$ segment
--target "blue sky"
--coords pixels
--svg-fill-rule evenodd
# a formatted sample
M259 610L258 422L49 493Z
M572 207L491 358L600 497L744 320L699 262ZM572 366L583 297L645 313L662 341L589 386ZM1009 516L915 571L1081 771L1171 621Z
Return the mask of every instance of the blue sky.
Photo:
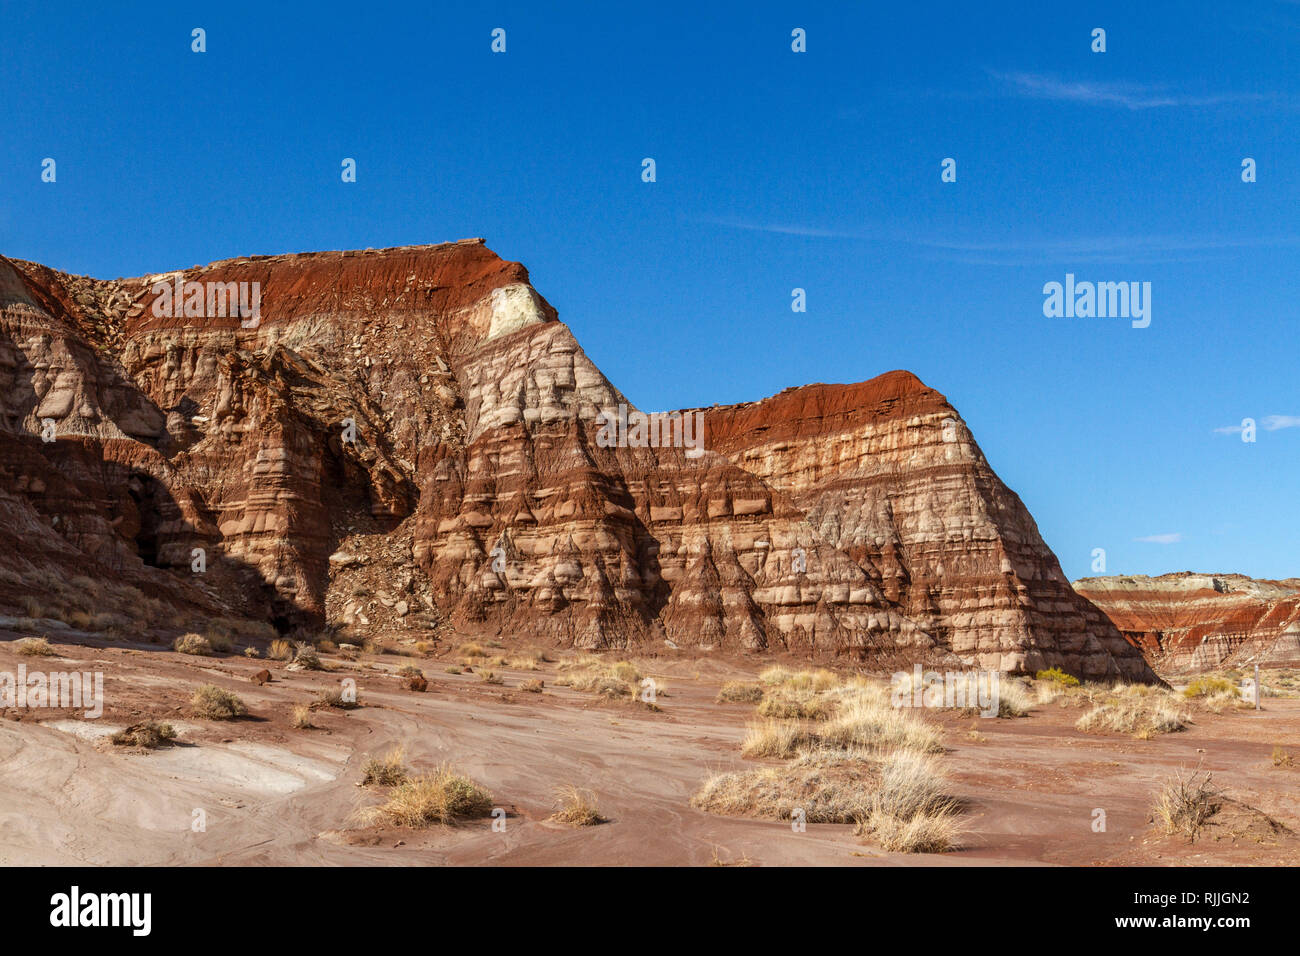
M520 260L595 361L640 406L649 410L759 399L796 383L856 381L904 367L950 397L1002 478L1023 498L1071 578L1089 574L1093 548L1105 548L1108 572L1230 571L1268 577L1300 576L1300 355L1295 347L1300 246L1300 3L1275 0L1236 3L948 4L636 4L145 3L92 6L6 1L6 60L0 74L0 252L99 277L134 275L240 255L434 242L481 235L503 257ZM1152 325L1136 330L1123 318L1044 318L1042 286L1070 272L1080 280L1151 282ZM1260 422L1256 443L1222 431L1248 416ZM57 183L40 182L42 158L57 159ZM342 158L357 159L357 183L340 182ZM206 29L208 53L190 52L192 28ZM939 181L943 158L957 159L957 183ZM806 289L807 313L790 311L792 288ZM1258 182L1241 182L1242 158L1256 159ZM793 28L807 30L807 53L790 51ZM506 54L489 50L494 27L506 29ZM1090 51L1093 27L1107 30L1105 54ZM642 158L656 159L657 182L641 182Z

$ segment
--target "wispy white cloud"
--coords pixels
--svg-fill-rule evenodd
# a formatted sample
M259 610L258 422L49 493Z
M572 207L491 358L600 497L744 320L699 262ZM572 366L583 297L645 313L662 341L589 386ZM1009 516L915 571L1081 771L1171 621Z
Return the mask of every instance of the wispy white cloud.
M1170 544L1182 542L1182 533L1166 533L1136 538L1135 540L1139 542L1161 544Z
M989 75L1005 85L1015 94L1023 97L1073 102L1093 105L1118 106L1134 111L1158 108L1205 107L1236 103L1265 101L1271 97L1258 93L1224 93L1204 95L1194 95L1169 91L1166 87L1156 85L1116 82L1068 81L1045 75L1023 72L1001 72L989 70Z
M1269 415L1260 420L1259 424L1265 431L1275 431L1283 429L1300 427L1300 416L1278 415ZM1244 430L1244 426L1239 424L1214 428L1214 434L1241 434Z
M945 257L985 264L1012 265L1050 262L1083 263L1120 263L1131 264L1172 261L1184 262L1213 257L1245 249L1293 246L1300 245L1300 236L1274 235L1229 236L1209 235L1119 235L1060 238L1031 238L997 241L968 240L946 236L930 236L866 229L845 230L793 223L723 218L707 218L696 221L744 231L804 238L866 241L915 246L944 253Z
M758 222L733 219L713 218L705 218L697 221L745 231L813 238L856 239L885 239L885 235L874 235L866 232L837 230L797 224Z
M1300 416L1274 415L1269 415L1264 418L1261 423L1265 430L1270 431L1274 431L1287 428L1300 427Z

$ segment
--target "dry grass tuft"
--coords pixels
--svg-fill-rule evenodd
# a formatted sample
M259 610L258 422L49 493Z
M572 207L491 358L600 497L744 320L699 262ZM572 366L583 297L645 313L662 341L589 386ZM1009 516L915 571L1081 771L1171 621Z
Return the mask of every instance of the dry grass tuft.
M556 789L556 812L549 818L553 821L572 826L591 826L606 822L605 818L600 813L595 794L590 790L579 788L573 785L566 785Z
M368 759L363 766L363 778L362 785L376 785L394 787L406 781L409 775L409 771L404 762L405 753L400 745L394 747L382 757Z
M1076 722L1076 728L1086 732L1108 732L1129 734L1139 739L1150 739L1158 735L1183 730L1190 719L1176 704L1173 697L1166 693L1133 694L1097 704Z
M818 736L825 744L845 748L862 748L880 751L907 749L923 752L940 752L943 748L941 731L933 725L893 707L880 694L869 692L845 696L834 714L818 731Z
M781 767L764 767L738 772L717 774L708 779L691 799L691 805L703 811L721 815L792 819L796 810L802 811L805 822L851 823L862 817L869 809L870 775L864 763L850 761L827 763L807 755Z
M933 758L914 752L900 751L889 755L881 761L876 787L872 795L869 810L858 820L857 833L872 840L889 852L926 853L944 852L951 848L959 829L956 817L960 805L945 793L945 780Z
M767 692L757 709L759 716L789 719L825 720L831 716L835 709L833 702L826 697L814 692L782 689Z
M297 704L293 706L291 716L291 724L293 728L302 730L315 728L312 722L312 709L310 705L304 704Z
M1010 718L1027 716L1032 708L1035 701L1024 684L1013 678L1009 678L1004 675L998 681L998 717L1005 718Z
M380 824L418 828L436 824L449 825L459 820L487 817L492 811L492 796L489 791L445 764L430 773L408 778L393 788L385 804L362 811L362 819L371 825Z
M787 758L793 756L799 749L815 746L816 738L805 731L802 725L796 722L769 719L761 722L752 722L747 725L747 732L741 747L742 756L750 758Z
M718 703L759 703L764 698L764 690L761 685L742 681L728 681L722 685L716 698Z
M953 815L926 816L922 815L906 820L881 814L871 813L858 822L855 832L860 836L869 838L884 850L891 852L914 853L940 853L950 851L961 829L957 820Z
M42 657L56 656L56 652L45 636L38 638L24 638L16 642L16 651L20 656L31 657L37 656Z

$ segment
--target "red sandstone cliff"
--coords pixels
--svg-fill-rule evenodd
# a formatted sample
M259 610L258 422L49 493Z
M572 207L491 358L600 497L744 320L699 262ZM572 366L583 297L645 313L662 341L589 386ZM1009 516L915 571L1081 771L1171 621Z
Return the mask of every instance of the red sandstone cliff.
M695 457L682 447L603 447L597 419L627 404L528 281L527 271L472 240L436 246L236 259L176 273L104 282L0 258L1 513L9 547L0 557L0 602L14 602L37 583L90 575L123 600L146 593L158 606L259 617L285 628L336 623L417 630L445 623L589 648L643 644L851 655L879 668L926 662L1021 671L1056 665L1083 676L1153 679L1138 650L1069 585L1020 500L1001 483L947 399L904 371L855 385L798 387L761 402L702 410L705 452ZM260 283L261 308L255 328L234 315L154 314L155 284L181 282ZM195 548L206 553L206 571L192 572Z

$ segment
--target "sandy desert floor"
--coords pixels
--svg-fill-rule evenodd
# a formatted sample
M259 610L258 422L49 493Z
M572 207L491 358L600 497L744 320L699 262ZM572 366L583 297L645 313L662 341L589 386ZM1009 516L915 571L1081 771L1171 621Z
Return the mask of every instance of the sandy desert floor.
M722 681L753 676L772 660L664 659L651 662L669 686L658 711L554 686L554 662L533 673L496 667L505 684L484 684L476 674L445 674L445 662L374 654L349 663L325 656L332 672L287 672L283 663L238 657L190 657L151 645L90 646L51 636L58 657L19 658L10 634L0 633L0 669L102 670L108 704L101 719L87 720L74 710L9 709L0 720L0 864L284 865L714 865L973 865L1300 864L1300 838L1258 827L1258 812L1300 833L1300 767L1274 766L1273 748L1300 745L1300 699L1268 699L1264 710L1199 715L1188 730L1147 740L1082 733L1073 727L1079 711L1047 705L1020 719L983 719L926 711L944 730L943 766L966 809L958 848L945 854L889 854L862 842L847 824L811 824L798 833L786 822L713 816L690 807L690 797L710 773L754 766L738 748L754 707L714 701ZM398 744L416 770L448 762L490 789L507 816L503 832L486 820L418 830L364 828L355 813L380 797L359 785L362 763ZM1192 845L1158 833L1149 821L1152 796L1175 770L1201 765L1231 797L1255 810ZM570 784L594 790L608 823L576 829L549 822L556 787ZM188 717L189 695L204 682L235 691L250 708L247 719L219 723ZM171 721L180 733L177 746L132 752L107 743L109 733L148 717ZM361 706L354 710L317 709L312 730L293 729L289 713L345 677L356 678ZM430 684L423 694L403 688L395 669L412 661L423 669ZM521 680L545 679L541 695L518 691ZM1096 809L1106 811L1106 832L1093 832ZM274 675L265 686L250 680L263 667ZM206 825L195 832L196 810Z

